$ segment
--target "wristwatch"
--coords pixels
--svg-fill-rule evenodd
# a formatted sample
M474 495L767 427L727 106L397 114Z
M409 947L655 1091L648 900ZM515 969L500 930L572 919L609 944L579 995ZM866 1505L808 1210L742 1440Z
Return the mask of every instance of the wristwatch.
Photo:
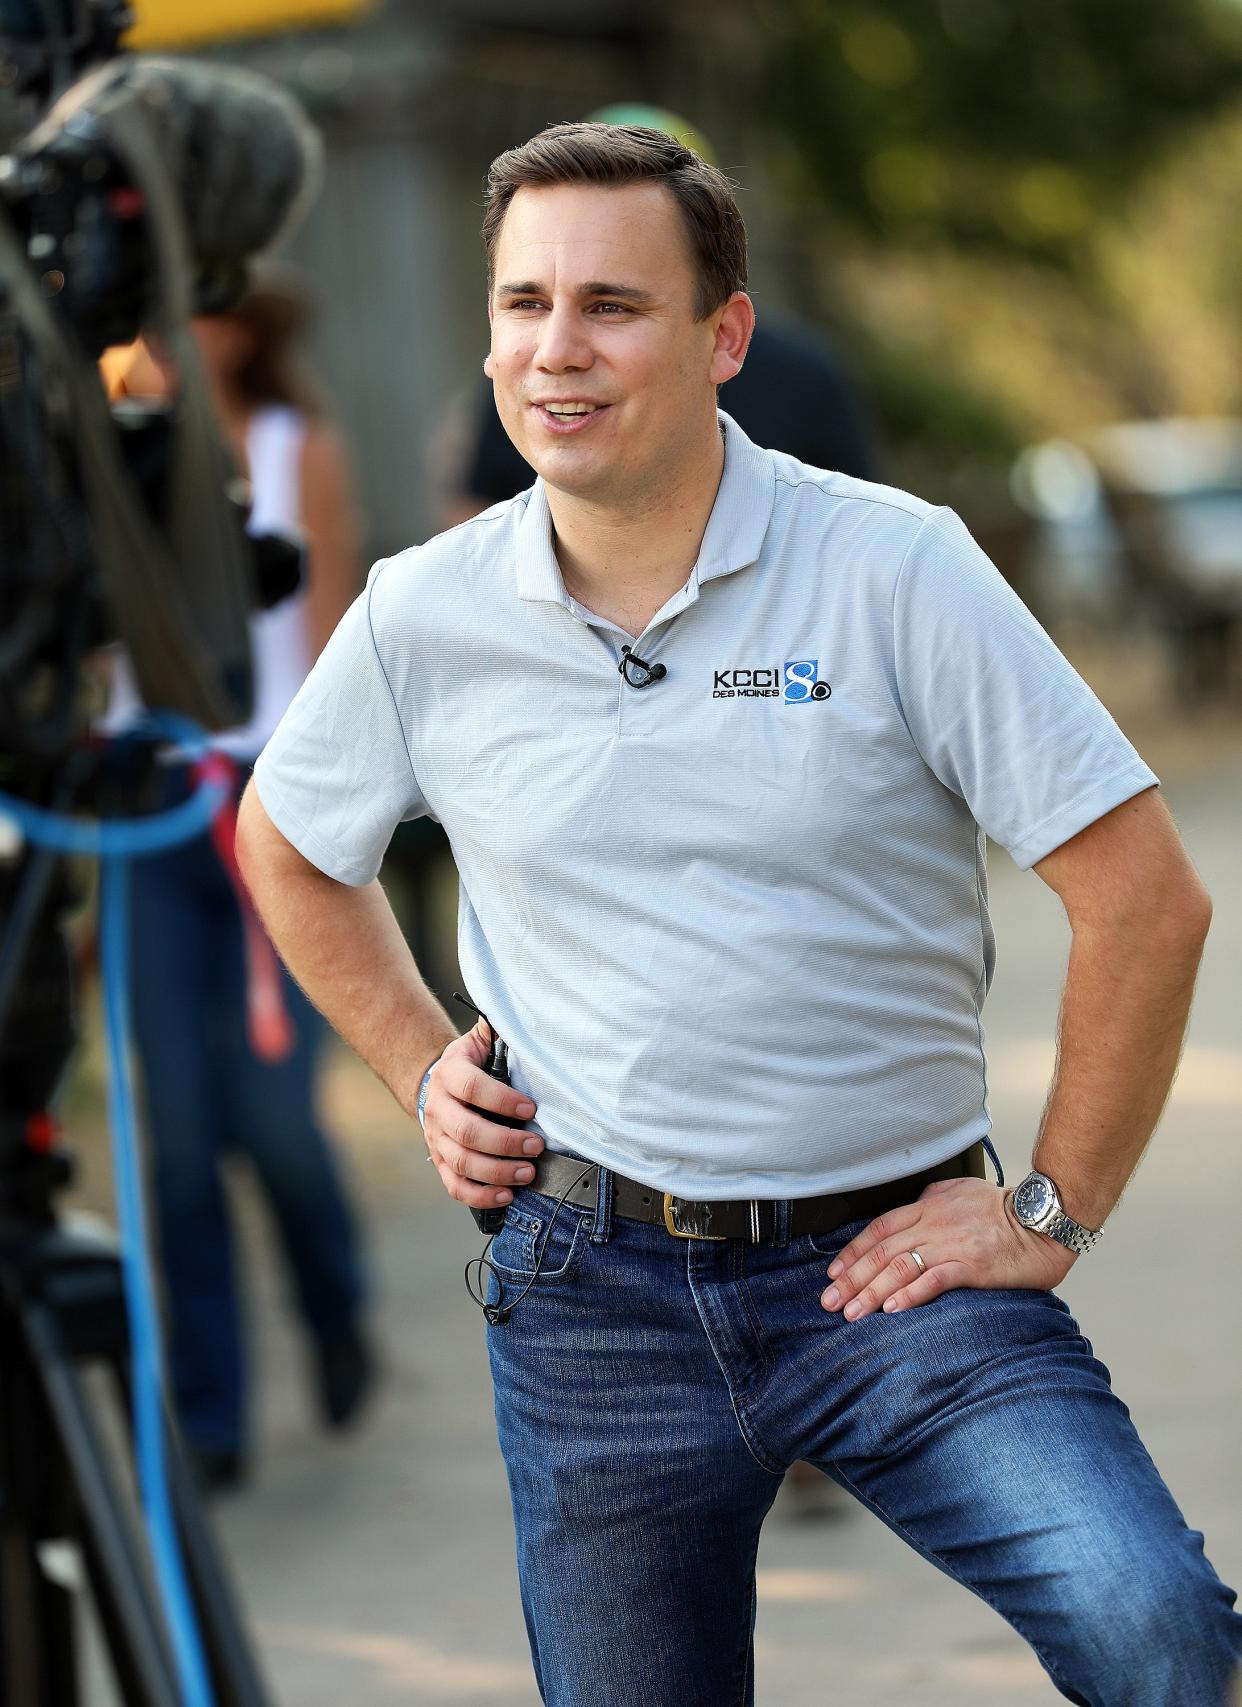
M1032 1170L1011 1194L1014 1215L1021 1225L1050 1237L1077 1254L1083 1254L1091 1250L1101 1237L1101 1232L1088 1229L1074 1219L1063 1209L1056 1186L1048 1176Z

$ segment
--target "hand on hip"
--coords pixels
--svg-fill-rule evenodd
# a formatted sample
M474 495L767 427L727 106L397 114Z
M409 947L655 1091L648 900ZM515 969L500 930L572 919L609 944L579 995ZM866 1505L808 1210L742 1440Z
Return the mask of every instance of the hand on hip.
M1076 1260L1075 1254L1045 1236L1022 1227L1011 1215L1004 1190L980 1179L956 1179L930 1184L915 1203L890 1210L872 1222L843 1249L827 1270L831 1284L820 1300L828 1312L843 1312L851 1321L881 1309L891 1313L926 1304L944 1292L958 1288L1027 1288L1047 1290L1059 1285Z

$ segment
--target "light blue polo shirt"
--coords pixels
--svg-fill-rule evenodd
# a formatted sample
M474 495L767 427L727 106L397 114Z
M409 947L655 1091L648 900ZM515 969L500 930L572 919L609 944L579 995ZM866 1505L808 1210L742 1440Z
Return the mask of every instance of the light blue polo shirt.
M284 836L323 872L349 885L373 879L397 821L428 813L445 826L461 876L459 952L468 991L511 1046L514 1084L534 1097L547 1141L666 1190L704 1199L801 1196L881 1182L946 1159L989 1131L981 1009L994 965L985 876L985 831L1024 868L1157 779L950 511L756 447L726 415L724 475L693 573L633 645L668 674L637 691L617 671L624 633L569 598L557 567L543 485L375 568L258 762L255 779L263 806Z

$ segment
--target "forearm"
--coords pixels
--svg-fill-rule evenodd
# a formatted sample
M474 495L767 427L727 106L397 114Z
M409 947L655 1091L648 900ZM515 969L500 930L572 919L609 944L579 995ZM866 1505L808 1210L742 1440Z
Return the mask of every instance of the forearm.
M1034 1166L1053 1179L1069 1214L1089 1228L1099 1228L1119 1199L1154 1130L1176 1071L1206 929L1206 918L1191 911L1152 927L1149 920L1075 928L1059 1023L1057 1065L1035 1148Z
M449 1018L423 982L378 880L359 889L334 881L301 858L270 825L251 787L239 818L238 856L248 887L271 938L299 985L349 1045L372 1067L408 1113L415 1113L419 1085L427 1067L457 1034Z

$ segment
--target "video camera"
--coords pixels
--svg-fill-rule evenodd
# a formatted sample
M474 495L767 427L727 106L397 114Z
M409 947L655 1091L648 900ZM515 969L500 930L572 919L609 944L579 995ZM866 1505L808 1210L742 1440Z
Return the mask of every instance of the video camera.
M317 186L319 138L292 99L266 80L236 69L142 57L108 59L55 94L54 79L114 40L126 17L117 0L82 0L58 39L48 42L14 33L30 17L25 0L0 0L0 81L10 114L45 91L56 96L46 114L15 140L0 164L0 616L7 639L0 657L0 752L56 760L82 732L78 665L101 639L120 636L147 704L184 713L209 730L245 721L251 700L248 611L289 591L267 555L256 560L238 507L226 498L232 472L211 417L188 324L192 315L227 310L244 292L248 261L286 231ZM173 404L110 414L96 362L105 347L129 342L141 331L152 335L179 383Z

